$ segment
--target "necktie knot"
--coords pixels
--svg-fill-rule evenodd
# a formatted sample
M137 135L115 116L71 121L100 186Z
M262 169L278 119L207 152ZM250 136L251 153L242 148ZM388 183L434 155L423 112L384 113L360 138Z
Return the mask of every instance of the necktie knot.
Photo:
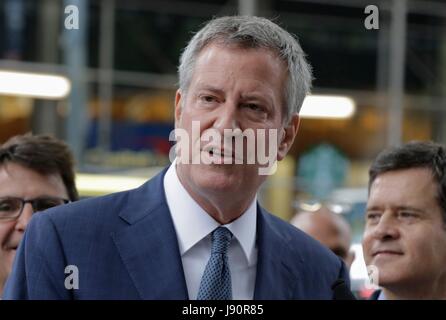
M232 234L227 228L223 227L219 227L213 231L211 235L212 245L211 254L226 254L228 250L229 245L232 238Z

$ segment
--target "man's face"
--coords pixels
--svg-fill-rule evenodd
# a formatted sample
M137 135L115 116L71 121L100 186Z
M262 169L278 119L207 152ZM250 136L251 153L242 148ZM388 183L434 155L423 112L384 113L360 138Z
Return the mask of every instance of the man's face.
M388 171L378 176L371 186L366 215L366 223L363 241L364 256L366 264L378 267L379 285L389 289L396 288L416 288L421 286L425 288L445 280L446 270L446 232L441 209L436 198L437 194L437 185L429 169L422 168Z
M42 197L52 197L68 199L67 192L60 175L43 175L17 164L13 163L8 163L0 167L0 198L9 197L16 197L26 199L24 200ZM33 212L31 204L27 203L24 207L21 216L16 220L0 220L0 288L6 276L10 273L13 261L17 248Z
M346 221L341 217L330 211L325 207L323 207L316 212L301 212L291 223L306 233L320 242L331 250L337 255L343 259L349 269L354 259L354 253L350 251L351 237L350 227Z
M284 89L287 78L287 73L283 62L269 51L262 49L243 49L235 47L225 47L214 43L205 47L199 55L194 68L191 80L186 92L177 91L176 100L176 128L185 129L192 138L192 121L199 121L200 136L211 131L218 132L223 145L224 129L239 129L243 132L247 129L264 129L268 139L268 130L277 130L277 138L278 150L274 156L280 161L286 154L293 141L298 125L298 115L293 117L290 126L283 126ZM223 164L225 156L221 156L221 164L178 164L177 170L180 178L190 192L203 195L210 192L226 194L231 193L237 196L249 197L255 193L265 177L258 174L259 164L233 164ZM206 149L213 141L191 141L191 145L199 145L200 156L206 160L220 156ZM267 147L272 142L266 139Z

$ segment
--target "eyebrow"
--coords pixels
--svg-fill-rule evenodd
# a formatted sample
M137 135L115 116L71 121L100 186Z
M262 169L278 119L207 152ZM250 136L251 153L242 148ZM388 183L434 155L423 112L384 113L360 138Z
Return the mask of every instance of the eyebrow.
M425 211L424 210L409 206L398 206L397 209L402 210L407 210L414 211L420 213L425 213Z
M381 207L375 206L371 206L373 207L366 207L366 212L369 211L377 211L381 210Z
M414 207L408 206L397 206L396 209L399 210L408 210L420 213L425 213L425 211ZM368 207L366 208L366 212L371 211L378 211L382 210L382 208L378 206L371 206L373 207Z
M208 91L221 95L225 94L224 93L224 91L215 87L205 84L204 83L201 87L199 84L197 92L198 91Z

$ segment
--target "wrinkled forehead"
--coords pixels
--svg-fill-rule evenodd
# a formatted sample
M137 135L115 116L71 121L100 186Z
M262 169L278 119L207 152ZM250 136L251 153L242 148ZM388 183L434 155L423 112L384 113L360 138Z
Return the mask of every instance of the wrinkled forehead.
M261 52L270 55L271 59L277 59L283 66L287 71L288 69L287 61L281 56L280 51L273 48L257 44L258 45L250 45L246 43L242 42L230 42L226 39L213 39L204 45L196 54L196 60L198 60L209 48L216 47L220 49L226 49L243 52Z

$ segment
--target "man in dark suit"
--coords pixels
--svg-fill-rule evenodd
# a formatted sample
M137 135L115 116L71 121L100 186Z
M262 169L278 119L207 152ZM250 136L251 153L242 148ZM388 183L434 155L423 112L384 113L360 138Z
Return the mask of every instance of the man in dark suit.
M370 169L369 192L366 214L366 223L363 241L364 258L374 284L383 288L372 293L371 299L386 300L415 299L446 299L446 150L444 146L430 142L412 142L401 146L387 149L378 155Z
M175 97L175 124L177 133L182 133L176 159L173 164L138 189L79 202L60 209L52 209L32 219L19 250L14 270L6 288L5 298L11 299L333 299L332 284L342 278L348 283L347 271L341 260L317 242L287 223L273 216L258 205L256 193L277 160L283 159L293 143L299 124L298 112L311 85L311 70L298 43L289 33L267 19L255 17L223 17L211 21L194 36L181 56L179 71L180 86ZM258 153L267 148L275 161L266 163ZM239 138L248 140L240 152L235 145Z

